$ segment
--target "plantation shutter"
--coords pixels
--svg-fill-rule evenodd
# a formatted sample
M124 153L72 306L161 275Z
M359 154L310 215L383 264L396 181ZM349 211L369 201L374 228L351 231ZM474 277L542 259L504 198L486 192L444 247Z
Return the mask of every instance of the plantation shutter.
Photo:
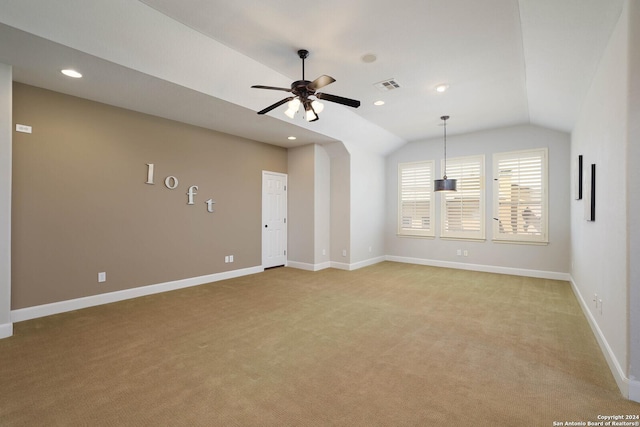
M457 192L443 192L441 203L442 214L441 231L441 237L445 238L468 239L485 239L485 220L484 169L484 155L448 159L446 167L447 178L457 179Z
M547 148L540 149L494 154L494 181L495 185L494 204L494 239L499 240L519 242L547 242L547 211Z
M398 207L398 234L409 236L434 236L434 232L432 224L433 212L433 161L423 161L425 162L402 163L398 165L399 198Z

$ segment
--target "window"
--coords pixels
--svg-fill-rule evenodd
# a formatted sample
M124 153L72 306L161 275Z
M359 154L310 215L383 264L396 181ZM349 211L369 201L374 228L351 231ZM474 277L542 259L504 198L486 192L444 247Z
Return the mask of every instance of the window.
M441 229L441 238L471 239L485 239L485 219L484 168L485 159L483 155L447 159L446 177L457 180L457 192L441 192L441 210L442 214Z
M547 163L548 151L546 147L540 149L494 154L494 213L493 236L495 241L500 241L544 243L548 242L547 231L548 220L547 215L548 208L547 179Z
M413 236L434 236L433 221L433 173L434 165L433 161L423 161L425 162L402 163L398 165L399 200L398 205L398 235Z

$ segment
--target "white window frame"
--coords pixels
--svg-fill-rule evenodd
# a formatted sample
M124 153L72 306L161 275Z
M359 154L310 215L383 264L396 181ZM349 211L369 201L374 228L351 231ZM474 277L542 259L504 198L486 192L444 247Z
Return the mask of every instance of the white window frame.
M498 153L493 154L493 174L494 182L493 209L493 240L497 242L527 244L548 244L548 147ZM518 197L518 201L514 203L511 198L504 198L505 190L502 201L500 192L501 184L504 189L508 184L513 188L517 186L517 192L532 200L522 200L522 196ZM500 163L504 167L507 162L522 164L515 177L509 176L504 170L501 176ZM539 161L541 170L539 176L521 176L527 175L526 171L519 170L526 168L525 161L530 163L529 168ZM526 186L522 186L523 179L531 182ZM504 212L505 208L514 213L505 215ZM502 219L500 215L500 207L501 203L503 207ZM509 183L514 180L521 183ZM532 217L534 221L527 221ZM539 178L539 183L535 182Z
M485 155L474 155L470 156L451 158L447 159L447 178L457 180L457 192L441 192L441 202L440 237L444 239L481 240L486 240L485 191ZM444 158L440 166L444 169ZM469 208L474 211L471 217ZM473 208L477 204L477 211ZM450 209L455 208L456 213Z
M435 228L434 224L435 220L435 201L433 189L433 182L435 170L433 159L429 161L398 163L398 200L397 211L398 219L397 232L398 236L423 237L435 237ZM418 187L418 191L423 193L420 197L423 201L428 200L429 206L426 212L428 215L428 227L421 227L419 215L413 214L409 220L409 227L407 227L407 218L410 215L402 215L406 213L403 209L403 196L412 196L409 194L405 195L406 188L403 188L403 171L410 169L415 170L423 169L422 176L417 177L420 181Z

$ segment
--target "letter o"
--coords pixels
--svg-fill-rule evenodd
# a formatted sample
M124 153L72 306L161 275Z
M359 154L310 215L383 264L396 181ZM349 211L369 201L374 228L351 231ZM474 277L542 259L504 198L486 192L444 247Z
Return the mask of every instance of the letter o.
M166 177L164 182L166 187L169 189L173 190L173 189L177 188L178 184L179 184L178 179L174 176L170 176Z

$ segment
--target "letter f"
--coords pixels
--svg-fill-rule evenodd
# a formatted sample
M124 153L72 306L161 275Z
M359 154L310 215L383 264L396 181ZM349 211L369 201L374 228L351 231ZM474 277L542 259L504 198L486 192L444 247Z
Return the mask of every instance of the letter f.
M188 205L193 205L194 203L194 195L198 193L195 192L195 190L198 190L198 186L194 185L193 185L191 186L190 186L187 193L186 193L188 196Z

